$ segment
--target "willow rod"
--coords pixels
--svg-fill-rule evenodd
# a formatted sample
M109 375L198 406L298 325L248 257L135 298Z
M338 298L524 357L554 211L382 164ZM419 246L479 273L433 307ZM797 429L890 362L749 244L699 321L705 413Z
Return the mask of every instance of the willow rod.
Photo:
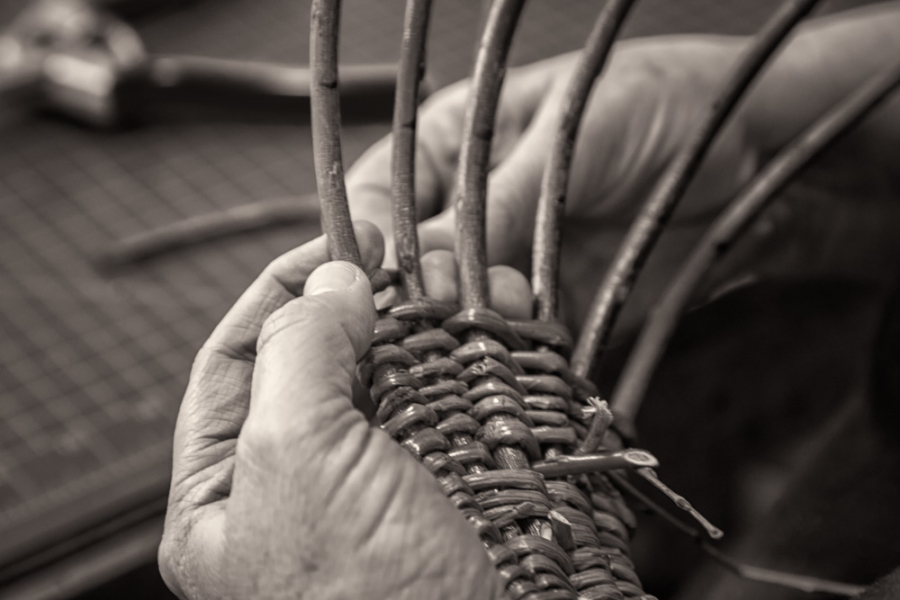
M698 284L714 264L726 253L781 190L820 153L862 119L900 85L900 63L874 76L856 92L819 119L779 153L743 190L709 229L672 281L651 314L628 361L613 395L613 406L618 417L632 421L638 412L650 379L683 312Z
M465 114L457 177L456 216L456 255L459 262L460 300L463 308L482 308L488 305L488 291L485 210L490 153L497 107L505 72L508 52L525 0L496 0L492 4L478 50Z
M393 118L392 153L392 186L394 233L398 264L405 289L410 299L417 300L425 295L419 256L415 187L416 121L420 83L425 70L426 41L432 0L407 0Z
M320 217L320 209L316 204L317 198L313 194L283 198L271 198L190 217L139 233L114 242L111 247L95 259L95 264L102 269L114 269L127 266L172 251L184 249L226 237L267 228L282 227L289 224L309 222Z
M609 472L609 477L613 479L618 487L645 506L671 526L699 542L701 549L722 566L741 578L750 581L766 583L781 587L812 593L827 593L844 596L853 597L860 595L865 588L861 586L777 570L760 568L739 561L724 553L711 543L703 539L700 531L678 518L674 514L632 485L626 477L619 473Z
M558 129L543 177L536 218L532 275L533 289L536 300L536 317L544 322L555 320L558 312L558 296L560 233L573 154L578 132L589 97L595 82L604 68L607 57L619 30L635 0L609 0L599 15L589 36L566 92Z
M338 74L338 41L341 0L313 0L311 9L310 61L312 70L311 99L311 117L315 171L321 207L322 230L327 234L329 254L332 260L343 260L361 266L360 254L354 233L346 193L340 139L341 125Z
M708 115L671 162L638 215L622 243L593 301L572 358L572 370L579 375L587 377L599 349L606 345L621 308L626 300L645 262L668 220L703 161L717 134L759 72L796 25L814 8L819 0L791 0L782 5L754 38L723 87L718 99L713 104Z
M487 182L491 144L499 97L506 69L506 60L513 35L524 5L524 0L495 0L491 6L479 44L465 112L457 178L455 203L457 224L456 237L456 256L459 266L460 301L464 309L479 309L487 306L489 296L487 276L486 235L485 219ZM518 446L499 445L494 452L494 458L501 467L507 469L524 469L530 466L529 459ZM528 531L540 536L541 524L539 519L528 519ZM508 419L500 413L490 416L489 421L501 423ZM480 338L487 334L476 330L471 332L473 338Z

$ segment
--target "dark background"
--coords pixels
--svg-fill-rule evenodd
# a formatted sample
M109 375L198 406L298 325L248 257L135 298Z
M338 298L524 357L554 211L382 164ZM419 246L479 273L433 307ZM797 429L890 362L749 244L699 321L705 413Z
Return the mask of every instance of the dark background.
M0 132L0 582L0 598L63 598L121 576L82 598L167 598L153 563L167 487L174 420L194 354L220 317L268 261L317 234L316 221L239 236L174 253L112 275L98 272L93 261L117 239L185 218L260 200L303 195L315 190L309 128L301 118L286 124L251 118L164 121L125 131L96 131L47 115L3 113ZM694 317L680 343L689 356L717 354L717 367L751 380L773 370L792 371L791 390L828 388L836 398L860 383L863 367L846 357L864 354L874 332L878 307L863 290L830 290L822 309L832 324L823 330L808 302L779 288L730 299L720 308ZM262 60L304 65L308 56L308 2L281 0L205 0L143 15L134 21L150 51ZM780 0L644 0L628 20L625 36L681 32L752 33ZM512 53L512 63L519 64L579 47L601 4L586 0L535 0L528 5ZM400 0L344 0L341 57L343 63L393 62L398 54L403 4ZM429 47L429 80L441 86L468 75L481 9L478 0L435 2ZM348 164L390 128L388 122L347 127L343 154ZM692 358L665 367L659 379L683 385L700 371ZM740 393L712 382L683 389L734 400ZM0 4L0 24L9 23L25 2L5 0ZM765 360L747 361L747 343L766 349ZM789 342L805 335L807 351ZM830 372L831 383L820 380L824 368ZM809 348L841 348L833 353Z

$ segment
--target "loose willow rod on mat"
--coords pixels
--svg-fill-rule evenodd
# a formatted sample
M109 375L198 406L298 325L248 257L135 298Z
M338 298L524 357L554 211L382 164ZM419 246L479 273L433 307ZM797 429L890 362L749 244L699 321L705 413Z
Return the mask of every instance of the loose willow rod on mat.
M544 322L556 319L558 309L558 295L560 232L573 154L579 128L594 83L602 71L615 38L635 0L609 0L597 19L586 43L566 93L559 125L548 162L544 172L536 217L533 261L532 282L536 303L536 317Z
M682 149L673 159L625 237L593 301L572 358L572 371L581 376L587 376L598 350L607 343L618 314L664 226L694 175L701 165L718 132L764 65L798 22L808 14L816 4L818 0L791 0L782 5L754 38L723 87L720 97L712 106L708 115Z
M506 69L508 52L525 0L496 0L492 4L478 50L465 114L457 177L456 218L456 254L459 264L460 300L463 308L482 308L488 305L488 293L485 210L490 153L497 107Z
M168 252L190 247L222 238L266 228L310 221L319 218L320 210L313 195L266 199L213 212L190 217L118 240L94 260L97 267L103 270L111 270L127 266Z
M331 260L342 260L361 265L360 254L354 233L347 200L341 152L341 125L338 78L338 50L340 7L340 0L313 0L311 8L310 60L312 71L311 100L311 117L315 168L318 191L320 196L322 229L327 234L329 252Z
M840 136L853 127L900 85L900 63L874 76L855 93L832 109L780 152L745 188L712 225L673 279L651 314L628 361L613 395L613 406L620 419L633 420L639 409L650 379L683 312L698 284L714 263L722 257L783 188L812 160Z
M403 35L393 117L392 184L394 233L398 264L405 289L410 299L416 300L424 296L424 291L418 245L415 188L416 128L419 88L425 69L426 41L432 0L408 0L404 20Z

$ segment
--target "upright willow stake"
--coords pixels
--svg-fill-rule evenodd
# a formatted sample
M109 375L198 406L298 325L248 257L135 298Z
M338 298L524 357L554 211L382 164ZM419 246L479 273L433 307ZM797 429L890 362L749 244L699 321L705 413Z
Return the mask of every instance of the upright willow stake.
M791 0L782 5L756 36L726 83L719 98L713 105L708 116L672 161L628 232L594 299L572 358L572 371L581 376L587 376L598 350L607 343L618 315L641 269L668 219L703 161L717 134L759 72L797 23L810 12L819 0Z
M535 228L532 281L536 304L537 319L550 322L556 318L558 310L558 279L561 224L575 143L585 108L594 83L600 74L618 32L635 0L609 0L597 19L587 41L565 96L559 126L542 180L541 194L538 205Z
M404 20L403 36L393 118L393 140L392 185L394 232L399 269L407 293L413 301L425 296L419 255L415 190L416 118L418 105L419 87L425 68L425 52L431 0L408 0Z
M354 233L347 200L342 161L340 132L341 128L338 76L338 41L340 9L340 0L313 0L311 10L310 60L312 71L311 100L311 115L315 170L318 190L320 196L322 229L327 234L329 252L331 260L342 260L361 265L361 257Z
M860 121L900 85L900 63L874 76L854 94L839 104L811 126L767 164L765 168L750 182L709 229L677 274L652 312L629 359L613 395L613 404L618 416L630 421L634 419L639 409L651 376L678 322L697 285L715 262L725 254L779 192L813 159L839 137Z
M464 120L457 181L456 216L457 220L456 241L456 256L459 266L460 301L464 309L482 309L487 307L489 298L487 271L485 215L487 183L490 153L495 118L506 67L506 62L513 35L524 5L524 0L495 0L491 6L478 48ZM528 458L518 446L502 445L495 450L495 459L504 469L528 469L530 464ZM502 413L490 416L498 427L504 427L506 419ZM538 528L539 524L532 520L531 528Z
M464 308L482 308L487 306L489 294L488 289L485 215L487 184L491 144L500 92L505 74L508 51L525 0L495 0L491 7L478 50L464 121L457 179L456 217L457 221L456 240L456 255L459 262L460 300Z

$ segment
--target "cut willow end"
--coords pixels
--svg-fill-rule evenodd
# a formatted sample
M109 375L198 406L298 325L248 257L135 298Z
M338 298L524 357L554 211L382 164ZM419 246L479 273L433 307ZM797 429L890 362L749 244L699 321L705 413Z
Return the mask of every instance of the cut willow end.
M854 598L861 595L867 588L863 586L783 571L754 566L739 561L727 555L708 542L703 541L701 545L702 549L712 558L725 568L744 580L769 584L810 594L826 594Z
M626 365L613 394L613 406L618 418L633 421L639 410L651 377L683 312L701 280L788 183L819 154L860 121L900 85L900 63L874 76L855 93L840 103L808 128L780 152L751 181L713 224L677 273L652 312Z
M407 0L393 120L392 194L395 244L399 268L407 295L414 300L424 297L424 290L418 245L415 188L416 120L420 83L424 74L426 41L432 0Z
M340 0L313 0L311 10L310 62L312 71L311 98L311 118L316 179L320 199L322 228L328 238L329 255L332 260L343 260L361 266L360 254L354 233L347 200L341 152L341 126L338 75L338 47L340 8Z
M593 301L572 358L572 371L581 376L587 376L596 357L597 351L607 343L621 308L628 297L635 281L668 220L703 161L716 135L764 66L797 24L814 8L819 0L791 0L782 5L754 38L725 83L717 100L713 103L709 113L685 145L674 158L635 220L622 243Z
M456 252L459 270L461 304L466 308L480 308L488 306L488 292L485 214L488 171L494 124L509 49L525 0L496 0L492 5L478 51L465 114L457 180L456 217L457 221Z
M536 304L536 315L539 320L551 321L556 319L558 311L558 280L561 225L573 154L579 128L594 83L602 71L608 55L620 28L635 0L609 0L599 16L588 38L572 79L567 89L559 124L548 163L544 171L535 227L532 281Z

